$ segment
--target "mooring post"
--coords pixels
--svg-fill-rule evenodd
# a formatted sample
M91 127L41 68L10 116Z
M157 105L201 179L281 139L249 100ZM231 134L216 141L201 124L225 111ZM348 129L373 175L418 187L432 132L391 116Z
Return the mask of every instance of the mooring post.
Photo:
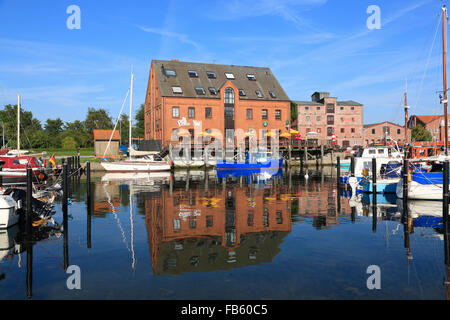
M404 161L403 170L403 206L405 207L407 203L408 195L408 191L409 173L409 162L406 158Z
M33 193L32 186L32 169L29 167L27 167L27 176L26 197L26 231L27 235L31 235L32 223L32 191Z
M304 156L305 166L308 167L308 151L307 146L305 146L304 151Z
M372 231L376 233L377 223L377 163L376 158L372 158L372 188L373 198L372 205L373 203L372 212L373 219L372 226Z
M86 183L87 203L87 248L91 250L91 176L90 161L86 162Z
M0 188L4 187L3 186L3 176L1 175L2 169L2 167L0 167Z
M26 246L27 253L27 257L26 278L26 292L27 298L32 298L32 289L33 269L33 246L31 241L31 237L29 234Z
M288 145L288 161L287 166L290 167L291 167L292 163L292 154L291 145Z
M340 157L337 157L337 188L339 193L340 187L340 182L341 184L340 179Z
M63 250L64 270L68 270L67 269L69 265L68 260L68 191L69 187L68 176L69 166L66 164L64 164L63 169L63 207L62 205L63 211L63 233L64 237ZM70 158L68 160L70 163Z
M350 173L353 178L355 175L355 158L353 157L351 157L350 162Z
M449 201L449 162L447 159L444 163L443 184L443 222L446 226L448 222Z
M321 151L320 149L321 155L321 166L323 169L323 162L324 152L324 148L323 143L320 147Z

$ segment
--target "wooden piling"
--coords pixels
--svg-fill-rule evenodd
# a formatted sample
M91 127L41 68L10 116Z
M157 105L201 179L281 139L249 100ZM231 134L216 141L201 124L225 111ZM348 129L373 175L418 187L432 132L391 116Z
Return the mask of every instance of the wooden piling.
M376 233L377 225L377 163L376 158L372 158L372 187L373 198L372 205L373 205L372 210L372 219L373 217L372 226L372 231Z
M29 167L27 167L27 176L26 197L26 234L29 235L31 234L32 226L32 195L33 191L32 186L32 169Z
M87 249L91 249L92 245L91 244L91 218L92 214L91 207L92 209L91 194L91 172L90 163L89 160L86 164L86 183L87 203Z
M321 151L320 149L321 154L320 156L321 162L321 166L323 169L323 165L324 151L324 147L322 144L320 147Z
M443 222L446 226L448 222L449 201L449 162L447 159L444 163L443 180Z
M341 184L340 179L340 157L337 157L337 188L339 193L340 187L340 182Z

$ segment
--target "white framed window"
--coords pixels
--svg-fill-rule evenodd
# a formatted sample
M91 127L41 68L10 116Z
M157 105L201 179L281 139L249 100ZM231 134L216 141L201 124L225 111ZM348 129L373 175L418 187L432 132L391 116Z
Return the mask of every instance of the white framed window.
M200 87L196 88L195 89L195 90L198 96L199 95L205 95L206 93L205 89Z
M235 77L233 73L225 73L226 78L231 80L235 79Z
M182 88L178 86L174 86L173 88L172 86L172 90L174 94L181 94L183 93Z
M247 74L247 76L248 80L252 81L256 81L256 78L254 74Z
M197 78L198 76L197 72L192 70L189 70L188 73L191 78Z

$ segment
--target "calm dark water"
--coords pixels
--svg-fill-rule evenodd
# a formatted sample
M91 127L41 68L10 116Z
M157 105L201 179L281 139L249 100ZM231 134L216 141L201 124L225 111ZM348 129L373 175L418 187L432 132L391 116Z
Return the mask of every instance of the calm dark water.
M433 218L426 217L440 211L439 204L428 205L412 204L410 218L404 226L396 199L378 198L376 221L372 216L373 208L370 197L350 200L339 196L331 173L309 172L309 180L300 172L286 172L265 182L246 177L236 177L220 181L214 172L178 172L161 180L127 180L124 176L94 178L92 185L93 208L89 217L86 208L86 181L82 178L74 187L69 213L66 255L64 249L64 234L42 234L32 247L32 268L28 267L28 275L32 274L31 299L331 299L446 299L444 245L442 233ZM14 228L0 234L1 251L0 274L0 299L27 299L27 250L20 241L21 230ZM66 283L69 276L64 269L64 257L69 265L78 265L81 271L81 290L68 290ZM378 265L381 271L381 290L367 289L367 267ZM57 204L54 219L62 224L61 205ZM10 253L22 245L21 253Z

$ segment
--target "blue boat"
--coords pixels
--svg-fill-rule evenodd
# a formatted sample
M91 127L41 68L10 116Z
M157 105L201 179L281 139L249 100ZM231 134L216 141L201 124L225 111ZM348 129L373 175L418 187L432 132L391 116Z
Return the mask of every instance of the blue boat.
M225 160L218 160L215 168L219 171L224 170L251 170L274 169L278 169L283 167L283 158L271 158L271 154L267 152L259 152L255 153L247 153L245 161L239 162L233 162Z

